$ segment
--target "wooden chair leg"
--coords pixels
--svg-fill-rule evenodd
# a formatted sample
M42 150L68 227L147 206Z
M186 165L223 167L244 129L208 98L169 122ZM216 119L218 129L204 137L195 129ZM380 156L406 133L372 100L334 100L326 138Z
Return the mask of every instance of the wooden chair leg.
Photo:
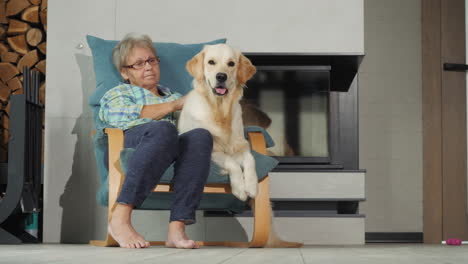
M259 182L259 192L255 200L252 200L250 204L254 215L254 232L252 236L252 240L248 242L221 241L211 242L197 241L197 244L201 246L211 246L234 247L244 248L251 247L283 248L298 248L303 246L302 243L283 241L277 236L273 228L272 221L272 216L273 216L271 208L269 192L269 178L268 176Z
M259 182L258 194L254 200L251 204L252 209L254 218L254 231L251 242L249 247L263 247L266 245L271 229L271 215L269 193L269 178L267 175L263 180Z
M115 210L117 197L120 192L125 176L122 171L120 164L120 153L123 148L124 137L123 139L123 131L119 129L106 129L109 139L109 174L108 178L109 182L108 212L108 225L110 221L112 214ZM118 243L113 239L111 235L107 232L105 241L91 240L90 244L97 246L102 246L106 247L113 246L118 246Z
M250 247L263 247L294 248L303 247L302 243L282 241L274 231L272 222L273 216L270 200L269 175L259 182L259 192L255 200L251 204L252 211L254 212L254 232L252 241L250 243ZM266 156L267 154L265 138L261 132L249 132L248 134L252 149Z
M197 241L197 244L201 246L212 246L235 247L243 248L252 247L264 247L267 243L269 237L270 231L271 216L269 193L269 178L267 175L259 184L259 189L256 199L251 201L251 205L254 217L254 232L252 236L252 240L249 242L221 241L209 242L201 241Z
M108 247L119 246L119 245L115 239L110 235L108 231L106 233L106 239L102 241L103 240L91 240L90 243L91 245L103 247ZM114 199L114 202L112 203L109 202L108 211L108 224L109 224L112 214L115 209L116 204ZM110 191L109 192L109 196L111 196ZM111 188L111 184L109 187Z
M259 192L255 200L251 204L252 210L254 214L254 232L252 241L250 243L249 247L283 248L298 248L303 246L303 243L283 241L283 240L279 238L273 228L273 215L271 207L269 192L269 176L266 176L259 184Z
M91 239L90 244L95 246L106 247L119 246L117 242L109 233L108 231L107 231L105 240L92 240ZM108 210L108 225L109 223L111 218L110 217L115 209L115 200L113 204L109 203Z

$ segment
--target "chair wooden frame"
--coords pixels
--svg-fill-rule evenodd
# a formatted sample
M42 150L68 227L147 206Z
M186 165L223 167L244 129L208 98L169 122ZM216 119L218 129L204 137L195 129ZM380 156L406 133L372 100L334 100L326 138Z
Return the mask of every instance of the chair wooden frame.
M256 197L251 204L254 217L254 226L252 238L250 242L219 241L213 242L199 241L195 242L201 246L249 247L266 247L269 240L275 234L272 234L269 181L268 175L259 182L259 189ZM116 201L121 189L125 176L120 165L120 152L122 151L124 143L124 135L123 130L115 128L106 128L104 132L108 135L109 145L109 187L108 222L116 206ZM259 153L266 155L266 145L264 137L261 132L249 132L248 135L252 148ZM204 193L223 193L228 194L232 192L229 184L207 184L204 189ZM108 232L104 241L93 240L89 243L95 246L118 246L118 244ZM159 183L152 192L171 192L173 187L169 184ZM166 241L150 241L150 245L164 245ZM303 244L297 243L286 245L283 247L299 247ZM282 247L281 244L276 244L275 247Z

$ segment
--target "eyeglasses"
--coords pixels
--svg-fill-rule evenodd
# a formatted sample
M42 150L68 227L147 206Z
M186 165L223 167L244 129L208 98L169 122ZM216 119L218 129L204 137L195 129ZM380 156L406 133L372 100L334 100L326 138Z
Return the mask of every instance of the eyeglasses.
M158 65L160 61L160 58L158 57L152 57L144 61L138 61L135 63L131 65L125 65L121 67L128 68L132 68L136 70L139 70L144 68L147 62L148 63L152 66Z

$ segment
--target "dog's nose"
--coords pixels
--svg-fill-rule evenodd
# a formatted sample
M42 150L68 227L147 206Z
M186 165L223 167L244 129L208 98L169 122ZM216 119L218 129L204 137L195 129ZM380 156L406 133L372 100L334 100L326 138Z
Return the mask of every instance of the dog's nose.
M225 82L227 78L227 74L223 73L217 73L216 76L217 81L220 82Z

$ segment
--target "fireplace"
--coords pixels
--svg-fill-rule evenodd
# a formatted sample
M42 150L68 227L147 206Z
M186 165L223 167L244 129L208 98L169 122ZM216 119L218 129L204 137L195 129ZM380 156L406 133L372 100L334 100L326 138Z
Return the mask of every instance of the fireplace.
M275 171L343 170L358 170L358 109L357 105L358 85L356 74L363 55L280 54L246 53L246 55L257 68L257 73L247 84L242 102L244 113L243 117L245 125L256 125L264 127L272 135L276 145L268 150L268 154L276 158L280 162Z

